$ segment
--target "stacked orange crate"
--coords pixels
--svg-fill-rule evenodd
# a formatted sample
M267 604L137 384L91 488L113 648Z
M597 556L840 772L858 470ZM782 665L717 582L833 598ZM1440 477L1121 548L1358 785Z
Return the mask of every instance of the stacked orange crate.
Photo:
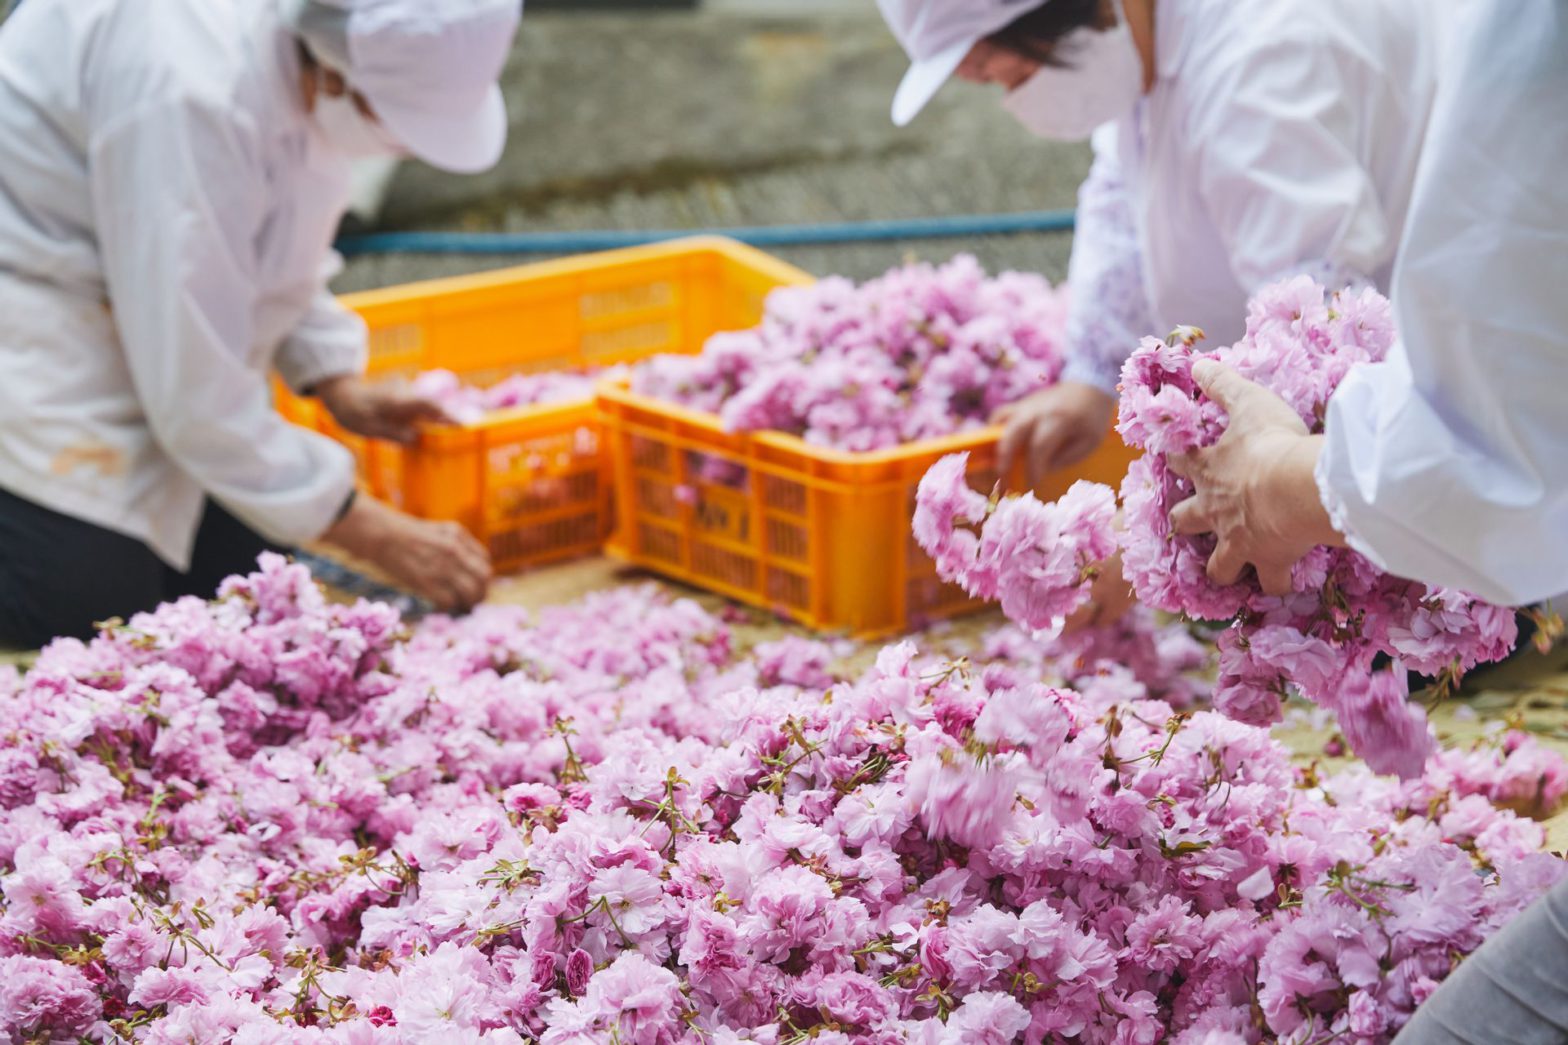
M993 428L866 453L832 450L783 433L726 433L718 418L608 384L600 386L599 399L615 465L618 524L605 549L612 556L781 614L812 627L875 639L974 609L977 603L936 577L934 564L914 541L910 527L916 487L927 469L945 454L968 451L970 484L987 494L995 487L999 429ZM1091 458L1071 470L1048 477L1036 493L1052 500L1079 478L1119 485L1133 456L1114 433Z
M370 376L410 378L428 369L449 369L469 383L486 387L516 373L609 366L664 353L696 353L715 332L749 327L761 319L764 297L777 286L811 282L808 274L737 242L715 237L701 237L345 296L344 303L358 311L370 325ZM597 551L611 528L611 468L592 400L498 410L474 425L429 427L413 448L359 438L341 430L318 404L278 389L278 408L290 419L334 436L354 451L368 492L423 518L458 520L489 546L498 570L514 569Z

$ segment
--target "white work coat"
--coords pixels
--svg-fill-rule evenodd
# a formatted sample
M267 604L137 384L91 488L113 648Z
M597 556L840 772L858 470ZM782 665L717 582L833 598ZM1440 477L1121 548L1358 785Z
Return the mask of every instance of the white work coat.
M1399 342L1387 361L1352 370L1331 399L1317 475L1325 506L1352 545L1397 575L1465 590L1502 604L1526 604L1568 591L1568 183L1568 6L1562 0L1481 0L1458 32L1437 103L1392 291Z
M1143 335L1162 336L1177 325L1199 325L1214 345L1231 344L1243 335L1248 297L1272 281L1304 271L1328 284L1388 286L1435 90L1444 17L1434 12L1437 0L1164 0L1155 7L1157 80L1131 115L1096 132L1094 164L1081 192L1071 263L1067 378L1114 390L1121 365Z
M366 331L324 288L336 259L329 246L350 192L350 163L323 143L303 109L295 43L279 22L271 0L29 0L0 29L0 486L40 505L140 539L176 569L187 567L205 495L266 536L287 543L318 537L330 525L353 489L352 458L341 446L285 422L272 407L268 378L274 367L296 388L364 367Z

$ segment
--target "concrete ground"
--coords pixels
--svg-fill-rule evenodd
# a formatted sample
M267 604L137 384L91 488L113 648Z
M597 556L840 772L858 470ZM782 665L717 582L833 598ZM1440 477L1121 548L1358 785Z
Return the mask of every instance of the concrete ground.
M714 227L909 218L1071 207L1088 162L1087 147L1044 143L1026 135L998 106L993 92L956 82L908 129L894 128L888 117L890 99L907 61L869 0L710 0L697 10L648 13L536 11L527 15L503 84L512 115L512 136L500 166L484 175L457 178L411 163L397 171L378 228L540 231ZM1064 277L1070 235L1036 235L780 249L774 252L814 273L871 277L910 255L939 260L961 250L973 251L991 268L1016 267ZM355 258L336 285L347 291L518 263L532 258L398 256Z

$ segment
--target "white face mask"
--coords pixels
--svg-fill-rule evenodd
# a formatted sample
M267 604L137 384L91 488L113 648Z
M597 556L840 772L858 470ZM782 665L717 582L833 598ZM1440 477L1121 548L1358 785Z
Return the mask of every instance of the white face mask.
M1026 129L1043 138L1073 142L1089 138L1100 125L1126 116L1134 107L1143 89L1143 64L1124 16L1116 27L1107 31L1080 30L1063 39L1062 54L1071 67L1043 65L1026 82L1007 94L1002 104Z
M318 91L315 101L313 116L323 139L331 146L349 159L403 155L404 149L379 122L369 118L360 112L347 91L336 97Z

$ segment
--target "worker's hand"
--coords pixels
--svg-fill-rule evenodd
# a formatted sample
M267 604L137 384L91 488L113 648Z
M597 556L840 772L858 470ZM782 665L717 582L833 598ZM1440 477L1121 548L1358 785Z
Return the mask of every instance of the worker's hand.
M423 520L405 514L361 493L348 512L323 538L325 542L380 568L396 582L444 612L464 612L484 599L492 574L488 551L464 528L456 522Z
M417 441L418 427L421 423L458 424L438 403L415 392L403 382L371 382L357 375L342 375L321 381L312 391L342 427L358 435L410 445Z
M1313 473L1322 438L1312 436L1294 409L1274 394L1221 364L1201 360L1193 369L1194 378L1206 394L1226 410L1230 422L1224 436L1212 447L1168 458L1171 469L1193 481L1196 495L1172 508L1173 529L1180 534L1214 533L1219 541L1208 565L1208 576L1219 585L1235 583L1250 562L1264 591L1275 596L1290 593L1292 567L1317 544L1342 544L1321 503Z
M1007 426L999 447L999 473L1004 483L1020 453L1025 457L1027 485L1032 489L1049 473L1073 465L1086 458L1099 446L1108 433L1116 405L1115 397L1094 386L1076 382L1061 382L998 410L991 421Z
M1089 601L1066 619L1063 628L1064 636L1085 629L1111 626L1120 621L1137 601L1123 570L1121 555L1119 551L1099 565L1099 572L1091 584Z

